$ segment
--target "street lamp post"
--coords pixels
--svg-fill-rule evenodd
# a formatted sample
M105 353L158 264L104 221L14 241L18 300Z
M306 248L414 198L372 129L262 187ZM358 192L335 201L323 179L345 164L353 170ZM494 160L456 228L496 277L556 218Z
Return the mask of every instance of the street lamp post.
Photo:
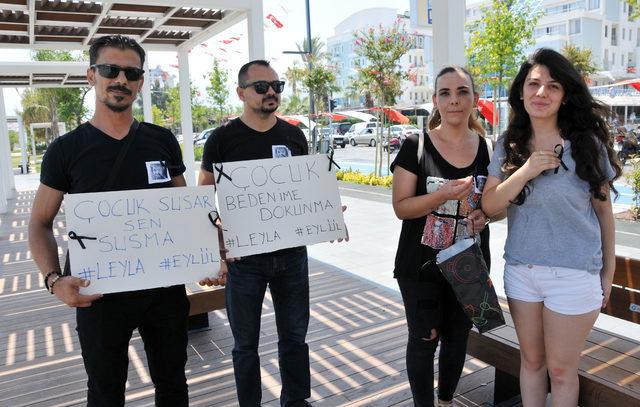
M310 11L309 0L305 0L306 16L307 44L307 51L285 51L282 53L289 54L294 54L307 55L308 61L307 59L309 72L311 72L313 68L312 55L313 55L312 42L310 22ZM310 108L309 117L315 113L315 107L313 91L309 90L309 106ZM312 149L315 150L317 142L317 137L316 128L314 127L313 129L309 129L311 133L312 139Z

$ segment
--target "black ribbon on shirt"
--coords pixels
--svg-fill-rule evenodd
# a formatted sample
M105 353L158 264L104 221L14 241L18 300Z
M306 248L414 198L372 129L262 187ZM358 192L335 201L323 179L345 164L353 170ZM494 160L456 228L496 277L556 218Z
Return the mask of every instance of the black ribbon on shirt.
M569 170L566 164L564 163L562 159L564 152L564 147L560 144L556 144L554 148L554 152L558 155L557 156L560 160L560 164L566 172ZM554 175L558 173L560 167L556 167L554 171Z
M220 181L222 176L223 176L230 181L232 181L232 179L228 174L224 173L223 169L223 165L221 164L219 167L214 165L215 170L219 171L218 172L218 178L216 179L216 183L217 185Z
M80 245L82 249L86 249L86 247L83 241L84 240L97 240L97 238L95 237L82 236L78 235L73 231L68 232L68 237L73 240L77 240Z
M331 171L332 167L332 165L335 165L338 169L342 169L341 168L333 159L334 154L334 150L331 146L329 149L329 153L327 156L329 160L329 166L328 171Z

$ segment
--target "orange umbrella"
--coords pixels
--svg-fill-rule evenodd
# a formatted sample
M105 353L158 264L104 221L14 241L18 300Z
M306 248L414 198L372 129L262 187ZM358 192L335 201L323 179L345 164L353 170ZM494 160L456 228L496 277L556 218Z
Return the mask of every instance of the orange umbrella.
M410 122L409 118L404 115L398 111L394 109L385 107L383 111L389 120L393 122L402 124L406 124ZM377 107L375 107L368 110L378 111L381 109Z
M496 124L499 120L499 116L500 115L496 114L496 121L494 122L493 114L494 112L494 106L493 102L492 102L487 99L479 99L477 103L477 108L480 113L492 126Z

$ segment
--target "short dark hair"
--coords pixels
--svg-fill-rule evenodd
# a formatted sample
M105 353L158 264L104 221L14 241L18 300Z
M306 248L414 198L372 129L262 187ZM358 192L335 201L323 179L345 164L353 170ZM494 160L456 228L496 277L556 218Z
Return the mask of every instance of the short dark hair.
M253 60L243 65L240 69L238 75L238 85L241 86L245 85L249 68L254 65L259 65L261 66L270 68L271 67L269 61L263 60Z
M120 35L110 35L101 37L92 42L89 51L90 65L94 65L97 60L99 51L103 48L108 47L118 48L119 50L131 49L138 53L141 61L140 69L143 67L145 60L145 50L132 38Z

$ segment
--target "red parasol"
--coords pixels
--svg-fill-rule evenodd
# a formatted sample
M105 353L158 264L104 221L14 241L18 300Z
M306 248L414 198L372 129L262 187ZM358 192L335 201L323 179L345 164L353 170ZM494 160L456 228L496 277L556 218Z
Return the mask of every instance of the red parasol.
M636 80L628 84L631 86L635 89L639 91L640 91L640 80Z
M288 123L296 126L301 123L301 121L287 116L281 115L277 116Z
M331 113L325 112L324 113L320 113L319 115L327 117L334 121L341 121L346 119L348 117L347 116L335 113Z
M496 124L499 120L499 116L500 115L496 114L496 122L493 121L494 105L490 100L486 99L479 99L477 103L477 108L479 112L492 126Z
M384 112L388 119L393 122L401 124L406 124L410 122L409 118L404 115L398 111L394 109L385 107ZM381 109L377 107L375 107L368 110L378 111Z

